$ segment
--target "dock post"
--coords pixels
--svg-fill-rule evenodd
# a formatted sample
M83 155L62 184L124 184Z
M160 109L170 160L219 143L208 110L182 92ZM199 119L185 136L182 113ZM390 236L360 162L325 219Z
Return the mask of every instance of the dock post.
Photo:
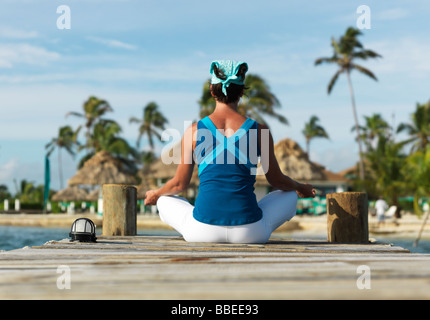
M136 226L137 224L137 191L135 187L130 185L112 184L103 184L103 236L133 236L137 234Z
M327 220L328 242L343 243L369 243L368 220L368 198L366 193L362 192L343 192L341 193L333 193L327 194Z

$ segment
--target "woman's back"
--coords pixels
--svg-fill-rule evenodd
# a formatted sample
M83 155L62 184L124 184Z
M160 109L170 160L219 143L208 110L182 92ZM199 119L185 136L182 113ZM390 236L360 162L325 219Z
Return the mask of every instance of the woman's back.
M195 219L201 222L217 225L238 225L252 223L258 221L262 215L261 210L258 206L254 192L255 176L254 174L260 149L255 147L257 143L258 123L248 118L232 115L226 118L216 114L212 121L211 117L206 117L197 122L197 140L194 152L196 161L199 168L199 175L200 185L193 215ZM215 120L220 127L216 126Z
M215 126L219 130L227 137L231 136L235 132L240 129L243 124L247 118L239 113L234 111L229 108L218 108L212 114L208 116Z

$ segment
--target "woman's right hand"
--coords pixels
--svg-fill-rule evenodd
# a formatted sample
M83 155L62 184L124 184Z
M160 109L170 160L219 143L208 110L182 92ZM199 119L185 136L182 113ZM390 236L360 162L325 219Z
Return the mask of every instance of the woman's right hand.
M158 190L150 190L146 192L145 196L144 205L156 205L158 200L160 196L158 192Z
M316 194L315 190L312 185L308 184L300 184L296 191L297 195L301 198L314 198Z

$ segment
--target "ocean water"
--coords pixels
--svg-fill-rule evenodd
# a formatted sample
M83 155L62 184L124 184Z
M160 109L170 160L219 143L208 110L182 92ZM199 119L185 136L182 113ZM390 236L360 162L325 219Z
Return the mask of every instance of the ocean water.
M28 246L35 246L42 245L48 241L53 240L60 240L68 237L69 231L70 233L70 228L65 229L59 228L26 227L12 226L0 226L0 250L11 250L21 248Z
M68 239L69 237L70 228L54 228L32 227L6 226L0 226L0 250L8 251L9 250L19 249L28 246L39 246L51 240L55 240L58 241L64 239ZM166 230L138 230L138 235L177 235L176 231ZM101 228L96 228L96 236L101 234L102 232Z
M379 242L391 244L395 246L401 247L408 250L412 253L421 253L430 254L430 237L422 237L418 242L417 247L413 246L417 236L407 236L397 237L390 235L370 235L369 238L373 239ZM309 234L301 232L292 232L290 233L284 232L279 234L275 234L275 237L285 238L299 240L310 239L323 240L327 240L327 236L324 234Z
M60 240L69 238L70 228L54 228L32 227L4 226L0 226L0 250L10 250L19 249L28 246L39 246L51 240ZM391 243L393 245L402 247L409 250L413 253L426 253L430 254L430 238L424 238L419 241L417 247L413 246L415 238L411 237L396 238L391 236L376 236L378 237L372 237L381 242ZM172 230L138 230L138 235L160 235L164 236L173 235L178 235L178 233ZM291 234L282 234L276 235L283 238L296 239L311 239L311 238L325 240L324 236L316 236L302 235L293 233ZM99 227L96 231L96 235L100 235L102 231Z
M405 238L407 237L401 238L396 238L390 237L386 236L388 237L375 237L377 241L383 242L390 243L396 246L398 246L407 249L412 253L423 253L430 254L430 239L426 238L421 238L418 242L417 246L415 248L414 243L416 239L417 238Z

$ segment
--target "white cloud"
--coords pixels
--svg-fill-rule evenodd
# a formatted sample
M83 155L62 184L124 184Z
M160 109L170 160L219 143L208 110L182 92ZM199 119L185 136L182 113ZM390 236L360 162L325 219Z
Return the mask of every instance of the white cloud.
M0 27L0 38L21 39L30 39L37 38L39 35L37 31L26 31L18 29L7 27Z
M0 44L0 68L11 68L18 64L23 64L44 66L50 62L56 60L60 58L60 54L55 52L49 51L45 48L23 43L25 44Z
M112 39L108 39L90 36L89 36L85 39L110 47L123 49L130 50L134 50L138 48L134 45L123 42L118 40Z
M140 117L144 106L151 101L156 101L162 111L170 121L169 125L180 130L183 128L183 120L194 120L198 114L197 100L200 93L200 87L195 92L181 91L177 89L163 90L126 89L109 86L104 88L92 86L78 85L64 85L47 83L47 84L19 86L0 86L0 95L4 102L0 107L1 120L0 131L0 139L14 140L43 139L47 141L58 132L59 126L68 124L75 128L84 120L74 117L65 117L66 113L70 111L82 112L82 105L89 96L93 95L108 100L115 111L105 116L114 119L120 124L124 131L122 135L127 138L131 138L134 142L137 137L138 125L129 125L129 118L133 116Z
M324 166L329 170L334 172L338 172L351 167L358 161L358 147L351 142L351 144L347 145L340 146L338 143L336 147L326 148L318 148L318 141L312 141L310 148L310 160L320 164Z
M18 158L10 158L6 163L0 164L0 183L7 181L12 180L14 174L19 166L19 162Z
M70 72L46 72L39 74L24 74L26 73L19 74L17 73L13 75L0 75L0 83L9 84L37 84L56 83L66 81L91 81L99 83L104 82L134 81L143 79L144 75L139 70L123 68L94 68L96 69L76 70L70 70Z
M416 77L420 77L424 76L428 77L430 69L430 61L428 58L428 52L430 52L430 44L426 41L412 37L406 37L394 39L392 41L386 40L376 42L368 43L367 47L377 52L382 55L382 59L375 59L378 61L370 61L366 62L372 67L369 68L377 73L381 72L396 73Z
M409 16L409 11L403 8L394 8L392 9L388 9L381 12L377 14L375 14L377 19L382 20L396 20L404 18L408 16Z
M17 158L11 158L6 163L2 165L0 163L0 184L4 184L7 185L8 189L11 193L15 193L16 189L15 180L18 185L23 179L36 184L43 184L44 170L43 163L34 159L30 159L29 158L27 162L23 162Z

